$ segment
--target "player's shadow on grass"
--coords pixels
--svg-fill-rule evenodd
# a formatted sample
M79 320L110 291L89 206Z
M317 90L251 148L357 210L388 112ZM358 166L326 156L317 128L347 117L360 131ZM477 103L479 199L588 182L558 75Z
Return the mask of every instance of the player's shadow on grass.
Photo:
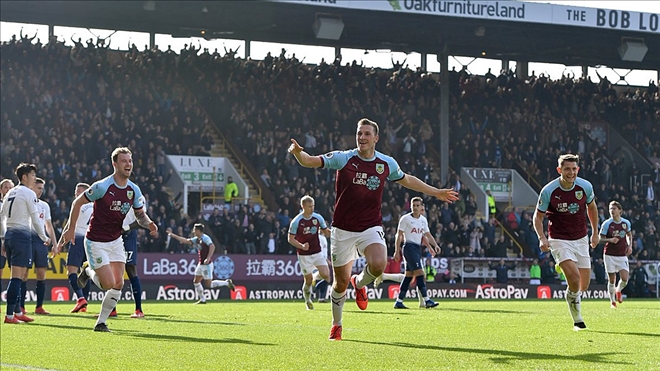
M398 310L394 311L396 312L390 311L364 311L357 309L359 310L344 310L344 312L360 313L361 315L372 314L380 315L387 314L385 315L397 313L397 315L401 314L402 315L412 315L411 310L403 310L405 309Z
M70 330L81 330L89 332L92 332L93 327L87 326L83 326L63 325L59 324L39 323L29 323L27 327L38 326ZM135 330L117 330L117 332L125 333L126 332L139 332ZM112 326L110 326L110 327L112 331Z
M215 321L199 320L185 320L177 319L165 316L161 316L164 318L153 318L150 316L145 320L154 321L158 321L170 323L174 322L178 323L201 324L213 324L217 325L236 326L246 326L246 323L226 322Z
M660 333L652 333L630 332L622 332L624 331L618 332L608 331L590 330L590 332L606 334L621 335L627 336L626 335L632 336L649 337L653 338L656 337L660 337Z
M268 343L261 343L243 339L230 338L218 339L199 337L193 337L173 335L159 334L135 333L127 333L126 336L151 340L168 341L174 341L187 342L200 343L223 344L243 344L250 345L273 346L276 344ZM118 330L117 332L123 335L124 330Z
M631 365L632 363L618 360L624 357L625 353L592 353L572 355L565 355L553 353L543 353L525 352L491 349L481 349L437 346L424 344L416 344L393 342L379 342L360 340L353 340L347 339L343 341L351 341L361 343L367 343L377 345L386 345L404 348L411 348L425 350L432 350L470 354L478 354L491 355L490 360L495 363L504 364L508 364L514 361L523 361L536 360L552 362L559 361L581 361L595 363L627 365Z
M444 311L467 312L476 313L480 313L503 314L514 314L531 313L533 312L525 311L502 310L486 310L474 309L452 308L444 308L438 307L437 310Z

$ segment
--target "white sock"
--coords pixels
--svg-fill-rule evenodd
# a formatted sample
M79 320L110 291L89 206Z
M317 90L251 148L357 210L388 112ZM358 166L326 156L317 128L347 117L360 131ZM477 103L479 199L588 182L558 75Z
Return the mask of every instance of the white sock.
M106 322L109 316L112 311L116 306L121 295L121 291L113 288L105 292L107 293L102 301L102 306L101 311L97 320L96 325Z
M305 302L307 302L311 301L312 286L310 285L306 285L304 282L303 285L302 289Z
M323 279L320 274L318 270L312 274L312 280L315 281L319 281Z
M204 289L201 283L195 283L194 285L195 289L200 301L205 302L206 300L204 293Z
M419 287L416 287L416 291L419 303L420 306L425 305L425 301L429 299L425 298L423 298L421 291Z
M211 283L211 288L216 288L228 286L228 281L226 280L213 280Z
M628 281L620 280L618 285L616 289L616 292L621 292L627 285Z
M333 288L331 293L332 307L333 325L337 325L342 326L342 317L344 304L346 300L346 292L339 293Z
M401 273L391 273L393 274L387 273L383 273L382 276L382 280L385 281L387 280L396 282L401 283L403 280L405 276L405 274Z
M89 267L86 267L86 272L89 277L94 283L96 286L102 289L104 289L101 285L99 278L95 271Z
M611 302L615 302L615 285L612 283L608 283L608 291L609 297Z
M355 288L362 288L373 282L377 276L373 275L370 270L368 265L366 265L362 272L357 276L356 281L357 286L359 286Z
M581 316L581 291L575 292L571 292L567 287L566 294L566 301L569 307L569 311L573 319L574 323L584 322Z

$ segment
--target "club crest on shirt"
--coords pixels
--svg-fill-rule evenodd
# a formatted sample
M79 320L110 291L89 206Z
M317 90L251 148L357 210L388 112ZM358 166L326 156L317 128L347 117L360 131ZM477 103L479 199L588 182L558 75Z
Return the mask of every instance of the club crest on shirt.
M312 222L315 226L317 224L317 220L315 219L313 219Z
M581 200L583 197L583 191L576 191L575 194L575 196L577 200Z
M623 230L626 230L627 228L627 224L623 223L622 226Z
M131 190L127 191L127 195L128 199L132 199L133 197L133 192L134 191Z
M379 164L381 163L377 164L376 165L376 172L379 174L383 174L384 170L385 170L384 168L384 164Z

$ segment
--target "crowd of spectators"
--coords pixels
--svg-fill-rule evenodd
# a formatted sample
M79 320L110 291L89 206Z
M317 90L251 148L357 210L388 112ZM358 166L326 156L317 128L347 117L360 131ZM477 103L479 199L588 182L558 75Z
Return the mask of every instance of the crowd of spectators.
M134 152L136 181L149 197L150 214L158 220L163 231L167 228L186 236L199 216L184 216L175 200L161 188L169 174L164 174L164 154L207 154L212 142L207 127L211 121L244 153L278 201L277 210L243 207L216 210L205 222L222 250L231 253L296 253L286 241L288 223L299 211L299 198L308 193L316 199L316 211L331 221L334 198L334 173L326 170L301 168L286 151L290 138L296 138L310 154L353 148L355 124L361 117L373 118L381 127L379 150L396 158L403 169L428 182L434 181L433 155L438 139L440 81L436 75L398 65L389 71L336 60L308 66L286 52L260 60L238 58L231 49L223 54L187 47L179 53L131 46L127 52L117 53L92 45L69 48L55 42L42 46L23 40L2 44L2 177L11 177L11 170L19 161L31 161L40 165L40 176L49 181L47 197L59 228L64 221L76 181L94 182L112 171L107 157L114 146L127 144ZM531 227L531 210L505 210L500 219L480 220L474 198L458 175L462 166L517 168L537 187L556 177L556 159L560 153L573 152L583 156L580 175L593 182L603 221L609 200L619 199L636 232L632 258L660 260L660 225L658 168L647 180L635 165L607 155L597 129L605 122L618 131L644 156L652 161L660 151L660 104L656 85L618 93L606 79L594 84L590 79L567 77L554 81L543 75L519 79L509 70L498 75L473 76L466 69L450 72L450 140L449 159L453 172L444 186L460 190L461 200L452 205L425 197L426 211L431 231L442 246L442 257L523 255L507 236L496 232L499 223L504 223L532 247L536 237ZM399 217L409 210L410 191L395 183L387 183L383 206L383 221L391 255ZM140 248L144 251L185 252L184 248L162 236L152 240L145 234Z

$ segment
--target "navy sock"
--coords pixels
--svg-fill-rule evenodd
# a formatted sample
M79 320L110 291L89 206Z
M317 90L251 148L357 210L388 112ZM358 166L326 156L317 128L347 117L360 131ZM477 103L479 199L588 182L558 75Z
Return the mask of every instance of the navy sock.
M417 285L422 295L422 298L426 298L427 296L427 289L425 280L423 275L420 275L416 277Z
M142 292L140 280L138 276L135 276L130 278L131 289L135 303L136 309L142 311L141 302L141 294Z
M38 280L36 284L36 294L37 298L36 307L42 307L44 299L46 287L45 281L41 280Z
M411 280L412 282L412 277L405 276L403 281L401 282L400 287L400 291L398 297L401 301L404 299L409 287Z
M89 301L89 296L91 285L91 280L88 280L88 281L85 287L83 289L82 287L83 297L85 297L87 301L88 299Z
M20 306L20 308L25 308L25 303L27 296L27 281L22 281L21 284L21 295L19 296L20 302L18 303Z
M78 286L77 281L77 274L75 273L70 273L68 276L69 283L72 288L78 299L84 297L84 295L82 289Z
M12 278L9 282L7 289L7 302L6 315L13 315L15 311L15 307L18 301L18 297L20 294L21 282L23 281L19 278Z

